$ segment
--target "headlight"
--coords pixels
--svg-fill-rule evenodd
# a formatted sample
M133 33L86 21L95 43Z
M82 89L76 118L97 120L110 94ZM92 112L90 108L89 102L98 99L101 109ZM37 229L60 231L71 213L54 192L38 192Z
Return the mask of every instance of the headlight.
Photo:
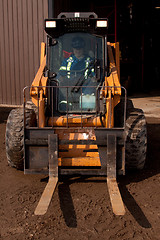
M96 27L107 27L107 21L105 20L98 20L96 23Z
M46 28L56 28L56 21L46 21Z

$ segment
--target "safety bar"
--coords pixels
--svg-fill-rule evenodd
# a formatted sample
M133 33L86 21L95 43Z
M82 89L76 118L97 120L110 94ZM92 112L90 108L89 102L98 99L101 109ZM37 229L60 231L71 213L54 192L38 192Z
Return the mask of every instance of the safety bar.
M79 123L78 127L82 127L89 126L90 123L92 127L98 128L96 127L104 127L102 121L100 113L100 101L103 105L108 96L107 95L101 99L100 98L100 92L103 87L103 91L108 92L110 89L111 93L109 112L110 111L109 115L111 119L112 104L112 100L115 94L117 88L121 88L121 95L119 97L124 99L123 110L123 126L117 127L124 129L125 125L126 115L126 109L127 93L125 88L121 86L122 87L112 86L78 86L79 90L79 95L77 95L79 98L79 102L77 102L79 105L77 109L70 110L70 106L74 104L71 100L72 100L72 96L68 96L70 91L76 100L76 96L71 90L77 88L77 86L59 86L34 86L35 90L37 87L37 94L34 99L36 99L35 103L37 104L37 127L39 128L40 95L40 91L46 87L47 96L44 97L45 105L50 111L49 116L47 116L48 122L45 127L51 127L51 128L55 127L55 121L57 122L59 117L57 116L61 116L61 121L63 116L63 122L65 122L65 128L76 126L76 123ZM26 105L27 101L31 101L30 90L32 87L27 86L23 90L23 95L24 103L23 101L24 111L24 119L26 119ZM57 100L59 97L60 90L67 93L64 99L60 102L66 106L65 110L61 110L58 105ZM83 108L83 104L90 104L87 102L87 98L95 99L95 106L87 109ZM84 94L84 90L94 89L94 94ZM64 127L64 124L57 124L56 123L57 127L62 126ZM24 126L26 129L26 124L24 120ZM49 94L50 96L50 104L49 101ZM88 125L86 123L88 118ZM55 100L54 97L54 92L55 94ZM113 96L112 91L114 94Z

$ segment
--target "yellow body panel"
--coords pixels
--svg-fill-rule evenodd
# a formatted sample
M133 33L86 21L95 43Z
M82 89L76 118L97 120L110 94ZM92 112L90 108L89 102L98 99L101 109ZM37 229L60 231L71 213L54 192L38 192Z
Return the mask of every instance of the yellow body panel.
M59 166L97 166L101 166L97 145L90 145L70 144L59 144ZM83 129L79 130L79 132L75 132L78 130L74 130L66 129L64 130L59 129L55 130L55 133L58 134L58 139L61 140L96 140L96 137L92 128L91 130L87 131L85 133Z
M73 117L68 116L68 119L67 116L61 116L59 117L50 117L48 121L48 126L61 127L65 127L67 126L67 122L68 122L68 126L71 127L79 127L77 126L81 127L81 125L84 127L101 127L102 125L100 118L101 117L95 117L81 118L81 116Z
M70 166L75 167L73 166L84 167L101 167L101 165L99 157L91 158L93 157L79 157L75 158L58 158L58 166Z

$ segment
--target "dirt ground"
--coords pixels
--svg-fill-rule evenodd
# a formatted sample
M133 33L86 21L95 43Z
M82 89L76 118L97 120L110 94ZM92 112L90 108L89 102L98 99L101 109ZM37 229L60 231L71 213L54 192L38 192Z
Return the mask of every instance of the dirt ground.
M148 144L147 160L144 170L137 172L133 172L118 179L120 189L125 206L126 212L125 216L115 216L112 211L105 178L87 178L65 179L59 182L46 215L42 216L35 216L34 211L47 182L45 176L40 175L24 175L22 171L18 171L8 166L5 151L5 129L7 116L10 109L2 107L0 109L0 205L0 239L11 240L39 239L50 240L93 240L97 239L106 240L130 240L134 239L139 240L160 240L160 96L140 96L133 99L135 106L143 108L147 118Z

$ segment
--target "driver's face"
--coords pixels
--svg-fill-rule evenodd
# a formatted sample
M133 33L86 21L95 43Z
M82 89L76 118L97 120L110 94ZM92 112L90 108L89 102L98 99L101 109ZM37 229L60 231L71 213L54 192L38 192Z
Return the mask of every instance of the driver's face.
M78 49L74 48L73 47L73 52L76 58L81 58L83 55L83 48Z

